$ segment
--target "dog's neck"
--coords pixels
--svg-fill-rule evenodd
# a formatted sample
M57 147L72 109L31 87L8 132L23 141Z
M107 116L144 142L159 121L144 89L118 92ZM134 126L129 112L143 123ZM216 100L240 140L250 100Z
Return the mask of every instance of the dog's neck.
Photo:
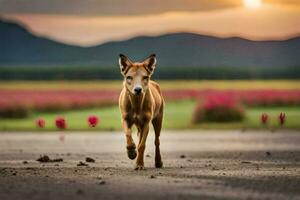
M127 91L131 105L132 108L134 112L140 112L140 110L142 110L143 103L146 95L148 92L148 90L147 90L143 93L139 95L135 95L131 93L131 92L127 90Z

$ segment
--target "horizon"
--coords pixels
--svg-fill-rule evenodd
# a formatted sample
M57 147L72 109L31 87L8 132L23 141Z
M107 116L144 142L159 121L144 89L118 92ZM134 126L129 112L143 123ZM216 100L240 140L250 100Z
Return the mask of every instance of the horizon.
M286 1L280 0L214 0L210 1L204 0L178 0L172 1L168 0L163 2L146 0L140 1L126 1L126 6L124 1L116 0L108 2L103 0L94 1L90 0L83 2L78 0L74 0L72 6L66 1L61 1L55 0L51 2L47 0L39 1L29 0L25 2L18 0L0 0L0 16L7 20L23 24L35 35L46 37L52 40L68 44L79 46L93 46L112 41L121 41L140 36L155 36L181 32L186 32L222 38L238 37L254 41L285 40L300 35L300 2L293 0Z

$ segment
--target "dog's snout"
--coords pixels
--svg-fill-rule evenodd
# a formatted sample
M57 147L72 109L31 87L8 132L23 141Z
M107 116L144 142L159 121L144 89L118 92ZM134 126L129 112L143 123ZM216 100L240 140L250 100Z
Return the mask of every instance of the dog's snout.
M136 87L134 88L134 92L137 96L138 95L142 92L142 88L140 87Z

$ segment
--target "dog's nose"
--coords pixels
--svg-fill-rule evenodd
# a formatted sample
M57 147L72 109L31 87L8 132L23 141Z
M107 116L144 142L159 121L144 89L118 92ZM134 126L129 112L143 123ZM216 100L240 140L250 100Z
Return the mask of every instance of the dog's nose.
M142 88L141 87L138 87L134 88L134 92L137 96L138 95L142 92Z

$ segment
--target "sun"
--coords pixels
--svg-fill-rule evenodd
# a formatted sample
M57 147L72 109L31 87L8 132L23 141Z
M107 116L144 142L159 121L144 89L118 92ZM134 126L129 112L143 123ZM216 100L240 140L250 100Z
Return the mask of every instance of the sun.
M260 0L243 0L244 2L245 7L252 9L258 8L262 6L262 1Z

